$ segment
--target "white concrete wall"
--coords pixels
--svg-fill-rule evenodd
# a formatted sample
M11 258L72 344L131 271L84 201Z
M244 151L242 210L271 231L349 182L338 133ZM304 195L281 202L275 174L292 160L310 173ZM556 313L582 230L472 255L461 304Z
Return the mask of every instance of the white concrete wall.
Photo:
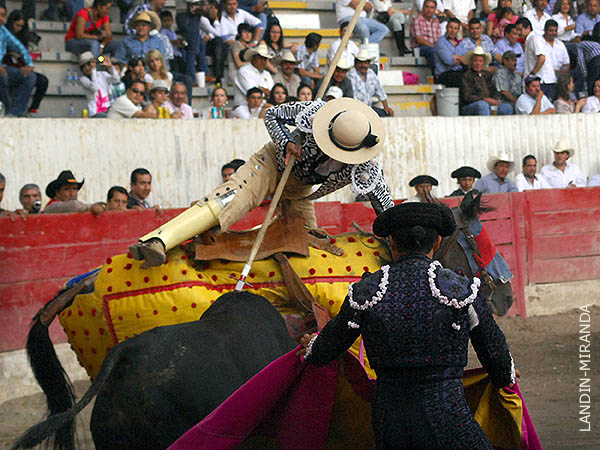
M0 119L0 171L8 179L2 207L8 209L18 208L18 190L24 183L38 183L42 189L64 169L71 169L77 177L87 179L79 197L86 202L105 200L106 191L113 185L128 186L130 172L137 167L146 167L153 175L153 192L149 200L164 207L182 207L199 198L220 182L220 166L233 158L246 158L269 139L261 120L198 120L186 121L164 120L16 119ZM386 119L387 132L385 150L379 157L384 166L386 178L395 198L403 198L413 194L407 183L415 175L427 173L436 177L441 184L433 193L442 197L455 189L455 183L449 176L451 171L462 165L472 165L485 174L488 157L505 151L517 161L513 178L520 169L520 159L531 152L538 157L539 167L552 161L551 145L558 139L564 139L576 149L573 160L588 176L600 172L600 158L596 150L600 136L600 115L574 115L523 117L459 117L453 118L421 117ZM351 201L353 196L347 188L325 199Z

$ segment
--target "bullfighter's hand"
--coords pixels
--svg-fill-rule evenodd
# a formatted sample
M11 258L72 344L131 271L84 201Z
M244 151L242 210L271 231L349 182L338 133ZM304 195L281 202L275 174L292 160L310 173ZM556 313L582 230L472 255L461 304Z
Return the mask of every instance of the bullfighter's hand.
M289 142L286 146L286 158L285 163L287 166L290 156L292 155L297 159L300 157L301 153L301 146L295 143L291 142Z

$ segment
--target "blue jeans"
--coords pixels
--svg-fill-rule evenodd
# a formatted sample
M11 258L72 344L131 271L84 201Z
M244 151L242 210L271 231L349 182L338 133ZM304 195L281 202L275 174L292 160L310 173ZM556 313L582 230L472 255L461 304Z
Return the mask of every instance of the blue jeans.
M77 56L86 51L91 51L97 59L100 54L100 41L93 39L81 39L73 38L65 42L65 50L74 54ZM120 44L114 41L112 41L105 45L103 52L104 55L113 55L116 51L120 45Z
M480 116L491 115L491 109L489 104L483 100L480 100L463 106L461 108L461 115L473 115ZM501 103L498 107L497 115L513 115L513 106L507 103Z
M208 71L208 67L206 59L206 46L204 40L200 37L199 33L191 33L198 36L191 39L188 38L188 46L184 49L185 63L185 74L194 78L196 71L196 64L198 64L199 71L207 73Z
M435 48L430 46L422 45L418 46L421 57L422 56L426 58L428 67L431 69L433 75L434 69L434 62Z
M0 76L0 100L5 106L7 114L19 117L24 115L34 87L36 83L36 77L33 71L25 78L20 69L10 66L3 66L7 73L5 76ZM10 95L11 89L13 91L12 102Z
M370 43L379 43L388 34L389 30L387 26L375 20L362 17L360 17L355 27L354 34L362 41L368 39ZM343 19L340 23L346 22L350 22L352 17L348 17Z

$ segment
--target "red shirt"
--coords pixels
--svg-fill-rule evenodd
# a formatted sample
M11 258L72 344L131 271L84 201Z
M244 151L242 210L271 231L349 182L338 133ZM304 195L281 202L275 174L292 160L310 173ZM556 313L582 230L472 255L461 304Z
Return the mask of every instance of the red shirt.
M85 21L84 30L85 33L94 34L99 33L105 23L108 23L110 19L108 14L100 18L94 23L92 19L91 12L90 8L83 8L76 13L72 21L65 37L65 42L75 38L75 25L78 17L82 17Z

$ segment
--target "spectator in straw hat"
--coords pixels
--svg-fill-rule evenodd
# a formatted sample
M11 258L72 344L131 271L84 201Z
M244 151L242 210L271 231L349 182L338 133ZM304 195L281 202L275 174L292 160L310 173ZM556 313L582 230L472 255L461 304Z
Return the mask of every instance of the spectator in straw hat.
M393 116L394 112L388 105L387 100L387 96L382 86L380 81L374 71L369 67L372 59L366 49L361 49L355 57L354 68L348 72L348 77L351 81L354 94L354 98L370 106L382 117ZM377 107L373 107L373 97L376 96L383 105L383 109Z
M456 178L459 188L452 192L449 196L463 196L472 191L476 193L480 192L476 189L472 189L476 179L481 179L481 173L477 170L472 167L468 166L463 166L451 172L451 178Z
M470 65L469 69L463 73L461 83L460 95L461 111L461 115L489 115L491 114L508 115L513 113L512 105L500 102L500 96L492 80L492 74L484 69L490 63L492 59L491 55L478 46L473 50L468 52L465 56L465 62Z
M438 186L438 180L431 176L427 175L419 175L410 180L409 186L414 188L416 192L415 195L406 199L405 202L417 202L430 203L434 198L431 193L433 186Z
M328 85L328 89L333 86L340 88L342 92L344 97L353 98L354 94L352 83L347 76L348 72L352 67L348 60L344 57L341 57L338 62L330 81ZM315 97L321 85L322 81L323 80L319 80L315 87L314 93Z
M143 111L147 113L153 114L157 117L159 117L159 108L168 108L168 104L170 89L170 84L167 80L163 80L157 79L158 80L153 80L149 91L149 95L151 102L144 107Z
M244 103L246 94L250 88L255 87L261 89L266 97L270 96L270 91L274 84L272 76L266 69L266 62L272 58L267 46L263 44L256 47L248 49L245 54L245 59L251 63L240 68L237 73L234 84L235 88L234 93L234 104L238 106Z
M554 161L550 164L543 167L541 171L542 175L553 188L566 188L585 187L587 181L586 177L580 169L574 164L567 162L575 153L574 148L570 147L565 141L559 140L552 148L554 155Z
M143 58L147 52L153 49L157 49L164 57L166 53L162 40L158 37L149 34L153 26L152 18L146 11L139 13L134 19L133 24L136 31L134 35L130 35L125 37L120 47L114 55L119 61L126 62L133 56L139 56Z
M502 154L499 156L493 156L488 159L487 166L491 173L478 180L475 184L475 188L482 193L493 193L516 192L518 191L517 187L514 182L509 179L508 174L514 169L514 161L509 158L506 154Z
M294 56L291 50L286 50L283 54L281 58L275 58L279 61L280 69L273 77L274 83L281 83L287 89L288 93L296 93L301 82L300 77L294 73L296 67L299 63Z

